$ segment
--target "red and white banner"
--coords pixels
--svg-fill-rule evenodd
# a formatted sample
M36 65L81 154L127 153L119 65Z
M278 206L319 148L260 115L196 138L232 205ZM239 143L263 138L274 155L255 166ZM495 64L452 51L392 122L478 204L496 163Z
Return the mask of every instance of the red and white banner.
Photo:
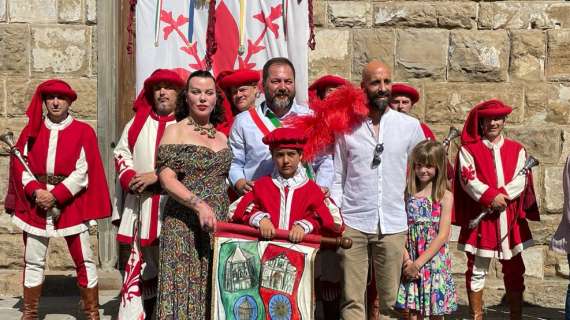
M121 320L145 320L145 315L142 298L142 271L144 268L144 263L138 242L139 236L138 227L135 227L131 249L131 252L125 267L123 283L120 294L121 301L119 306L118 319Z
M215 76L223 70L244 69L261 70L265 62L272 57L287 57L294 63L296 70L297 103L306 103L308 80L308 41L310 32L308 14L308 0L216 0L215 11L215 41L218 49L212 57L212 71ZM136 75L137 93L141 88L145 79L157 68L179 69L180 73L186 73L199 69L206 69L206 59L209 1L197 0L138 0L136 8Z

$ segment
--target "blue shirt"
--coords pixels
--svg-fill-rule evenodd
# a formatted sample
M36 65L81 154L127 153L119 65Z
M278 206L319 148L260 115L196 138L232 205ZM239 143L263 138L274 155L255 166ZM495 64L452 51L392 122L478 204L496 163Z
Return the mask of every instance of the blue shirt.
M268 146L262 142L263 134L253 120L249 112L242 112L234 119L229 138L229 143L233 156L229 174L229 178L233 187L238 180L244 178L247 180L256 180L263 176L269 175L273 172L274 166ZM331 186L334 173L333 166L332 155L325 155L327 156L318 157L313 164L313 168L316 173L316 183L321 186L329 188ZM308 107L294 103L286 114L279 118L281 122L292 116L301 115L307 115L312 112ZM269 109L263 101L260 105L256 106L256 111L267 128L271 131L276 128L267 116Z

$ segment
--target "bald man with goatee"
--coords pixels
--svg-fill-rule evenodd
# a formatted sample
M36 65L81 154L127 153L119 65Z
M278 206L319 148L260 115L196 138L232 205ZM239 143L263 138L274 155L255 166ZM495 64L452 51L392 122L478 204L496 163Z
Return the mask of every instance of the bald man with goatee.
M405 181L408 156L417 143L425 139L419 121L411 116L392 110L388 107L391 93L391 69L383 63L375 60L367 64L363 70L361 86L368 98L368 117L346 134L338 135L335 142L334 161L335 174L330 194L340 207L346 226L345 235L353 239L353 248L341 250L341 264L344 274L341 319L365 319L365 293L367 278L367 270L363 270L363 266L369 266L369 256L373 262L377 288L380 299L380 310L381 318L396 315L393 309L396 299L400 280L406 236L408 228L404 201Z

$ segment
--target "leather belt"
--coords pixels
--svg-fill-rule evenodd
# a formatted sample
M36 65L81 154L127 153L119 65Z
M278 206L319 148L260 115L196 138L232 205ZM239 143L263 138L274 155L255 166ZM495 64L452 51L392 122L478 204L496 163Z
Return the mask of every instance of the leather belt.
M67 178L67 176L59 175L39 175L36 177L38 181L45 184L56 185L62 182L63 181Z

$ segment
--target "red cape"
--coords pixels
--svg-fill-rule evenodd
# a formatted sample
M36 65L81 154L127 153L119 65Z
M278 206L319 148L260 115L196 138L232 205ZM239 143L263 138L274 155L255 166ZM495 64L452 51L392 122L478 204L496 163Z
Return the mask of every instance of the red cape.
M88 167L88 186L85 191L78 194L78 196L84 197L89 206L83 213L82 221L105 218L111 216L111 206L109 193L105 174L102 161L100 155L96 135L92 128L88 125L74 119L71 125L82 126L81 130L86 140L83 146ZM8 190L5 202L5 208L7 212L14 212L19 215L25 214L32 210L30 203L31 200L26 197L21 181L24 168L18 160L12 156L10 163L10 173ZM28 124L23 130L16 144L16 148L22 152L27 142L31 149L35 140L29 136L30 128Z
M499 193L506 193L503 188L498 188L494 165L491 151L480 140L477 142L463 145L474 158L476 165L476 174L478 179L490 187L481 197L479 203L471 198L464 190L459 179L462 179L461 168L459 164L459 156L456 157L455 172L455 176L453 182L454 204L452 219L452 224L460 226L467 227L469 221L479 215L491 202ZM532 171L527 174L527 182L523 191L519 197L509 202L507 210L515 210L519 218L525 218L536 221L540 220L539 212L534 190L533 183ZM505 184L509 183L515 176L518 172L514 172L516 167L516 156L523 147L518 143L512 140L505 139L501 151L504 172Z

